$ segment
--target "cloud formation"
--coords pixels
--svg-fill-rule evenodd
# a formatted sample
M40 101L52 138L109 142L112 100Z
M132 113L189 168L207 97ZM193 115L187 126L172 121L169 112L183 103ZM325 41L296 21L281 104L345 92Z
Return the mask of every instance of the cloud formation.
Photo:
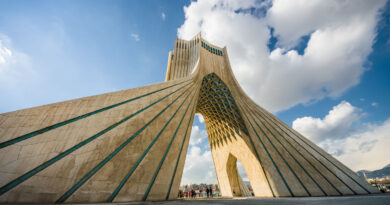
M310 139L314 142L320 142L326 139L333 140L345 137L347 133L351 132L352 128L352 124L358 121L363 115L360 109L353 106L348 102L344 101L338 105L333 107L329 112L323 119L310 117L306 117L298 118L293 121L292 127L300 132L306 136L310 136Z
M200 129L199 126L193 126L191 131L190 144L191 145L195 145L200 144L206 140L208 136L206 130Z
M336 141L332 142L328 140L319 145L325 147L331 154L336 153L341 153L337 158L342 162L351 168L356 171L364 169L365 170L374 170L382 168L390 163L389 157L390 155L390 151L389 147L390 143L390 118L384 122L378 125L368 124L366 127L365 131L351 134L343 140Z
M166 14L163 12L162 11L161 16L161 17L164 22L166 18Z
M203 183L217 183L216 178L214 166L212 159L211 150L204 151L198 146L191 146L187 155L182 179L180 184Z
M303 0L297 1L286 1L280 0L259 2L254 0L213 0L199 0L184 8L185 14L185 21L178 31L178 38L189 39L201 30L204 38L220 46L227 46L233 70L238 80L250 97L267 109L274 112L287 109L301 103L310 103L328 97L336 97L358 83L365 70L364 64L372 50L372 46L376 35L376 27L380 10L385 4L386 0L366 1L362 0L332 1ZM277 39L276 43L272 46L272 39Z
M31 62L30 63L30 58L25 54L22 52L18 51L14 48L13 48L11 39L6 35L0 33L0 74L5 75L5 72L12 72L12 69L16 69L18 67L29 67ZM2 79L0 80L4 80L6 79Z
M198 120L200 123L204 123L204 119L202 115L198 113L194 115L197 116Z
M26 84L31 78L35 78L38 76L32 68L31 69L32 65L31 58L26 54L18 50L13 47L11 39L7 36L0 33L0 92L4 95L13 93L17 93L19 87ZM2 104L0 101L0 105Z
M135 41L140 41L140 38L138 34L132 33L131 36Z
M367 169L372 170L381 168L390 163L388 156L390 155L390 149L387 148L390 143L390 119L378 125L372 124L362 124L359 120L363 115L361 109L355 107L343 100L339 105L333 107L323 119L310 117L297 118L293 123L293 128L316 143L325 150L337 158L349 167L357 171L363 169ZM353 124L355 124L361 129L354 129Z
M5 64L7 63L9 58L12 57L12 53L11 50L4 45L3 44L3 40L0 39L0 64Z
M181 184L202 183L217 183L215 171L212 157L210 148L208 144L207 135L207 131L196 125L192 127L189 145L188 152L186 158L184 170L182 178ZM197 115L199 120L201 115Z

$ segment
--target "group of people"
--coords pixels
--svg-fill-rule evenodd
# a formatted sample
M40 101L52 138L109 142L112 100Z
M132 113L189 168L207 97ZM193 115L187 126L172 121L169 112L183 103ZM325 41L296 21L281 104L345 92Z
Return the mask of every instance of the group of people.
M213 197L213 192L212 188L208 188L208 186L205 191L199 190L199 192L197 192L193 189L189 190L191 191L186 191L184 192L180 190L179 189L178 197L181 198L196 198L198 196L200 198L208 196L206 198ZM206 193L206 196L203 194Z
M206 191L207 197L213 197L213 190L210 188L206 188Z

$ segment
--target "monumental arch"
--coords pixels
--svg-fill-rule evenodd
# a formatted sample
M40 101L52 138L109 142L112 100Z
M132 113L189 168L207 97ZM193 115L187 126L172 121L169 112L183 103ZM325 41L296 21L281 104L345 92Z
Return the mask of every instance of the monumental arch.
M217 177L221 192L224 197L244 196L248 193L237 171L237 160L241 161L246 171L256 197L330 196L379 193L351 170L270 113L258 105L246 95L234 77L229 61L226 47L221 48L208 42L199 34L189 41L176 39L174 50L169 53L166 81L152 85L77 99L0 114L0 202L50 202L65 203L88 202L120 202L150 200L168 200L177 198L178 189L181 179L195 113L201 113L204 117Z

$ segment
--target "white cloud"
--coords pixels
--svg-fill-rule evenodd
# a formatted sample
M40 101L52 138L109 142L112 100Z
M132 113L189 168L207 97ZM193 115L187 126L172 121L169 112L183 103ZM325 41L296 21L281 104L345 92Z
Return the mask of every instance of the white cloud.
M338 159L349 167L356 171L364 169L365 170L373 170L380 169L389 164L390 162L389 155L390 157L390 151L389 147L390 143L390 118L386 120L386 121L379 125L375 125L369 124L365 126L365 131L354 133L348 136L344 139L335 141L327 140L319 144L322 147L331 154L337 157Z
M0 39L0 64L5 64L9 61L7 60L12 57L12 53L11 50L4 45L3 44L3 40Z
M201 0L184 8L186 18L184 23L178 30L179 38L190 39L197 33L201 31L204 38L217 45L227 46L233 70L238 80L245 90L254 100L267 109L274 111L284 110L301 103L308 103L319 100L325 97L336 97L351 87L359 83L361 75L366 71L363 65L371 51L376 33L377 18L380 8L384 6L386 0L370 1L358 0L340 1L316 1L310 0L302 1L273 1L271 5L267 0L263 3L257 1ZM303 54L299 54L294 48L307 34L309 38ZM278 39L275 49L270 51L267 45L271 38L270 27L275 28L274 33Z
M3 93L8 93L11 91L16 92L15 88L16 88L31 78L36 77L35 72L31 68L31 60L28 55L13 48L11 39L7 36L3 34L0 34L0 93L5 94Z
M237 167L239 174L243 180L244 181L249 181L249 178L248 177L245 169L241 162L238 160L237 161Z
M164 22L166 18L166 14L163 12L162 11L161 16L161 17Z
M140 38L138 34L132 33L131 36L135 41L140 41Z
M33 68L32 58L25 53L14 47L11 38L4 34L0 34L0 100L0 112L9 111L13 110L16 107L23 108L31 106L31 102L36 95L36 91L31 84L42 81L42 75L38 75L37 70ZM42 88L38 86L38 90Z
M350 103L343 101L332 109L323 119L308 117L298 118L293 123L293 128L315 142L325 150L337 158L349 167L356 171L363 169L372 170L381 168L390 163L388 156L390 156L390 150L388 147L390 144L390 119L387 120L379 125L367 124L363 124L358 121L362 114L361 110L351 105ZM357 123L360 128L357 130L353 129L353 123Z
M351 125L359 120L363 116L361 110L351 105L349 102L343 101L338 105L333 107L329 112L323 119L310 117L306 117L298 118L293 121L292 127L299 132L306 136L310 137L311 140L315 142L320 142L329 139L333 140L338 139L343 137L352 130Z
M217 183L216 178L214 166L212 159L211 151L202 151L200 147L196 146L190 146L190 148L186 158L184 170L182 178L181 184L202 183Z
M191 132L190 140L189 145L188 152L186 158L184 170L182 178L181 184L202 183L217 183L216 178L214 166L210 149L207 142L207 131L202 129L198 126L193 126Z
M371 106L376 107L378 107L379 106L377 102L373 102L372 101Z
M357 30L362 29L361 32L370 32L369 28L364 28L375 26L375 15L380 7L384 6L385 1L379 1L369 2L362 0L343 1L333 0L329 1L315 0L298 0L294 1L284 0L275 0L272 6L268 12L267 17L270 23L275 29L275 33L279 38L279 43L285 45L292 45L297 44L301 36L309 34L314 31L327 29L336 30L346 26L352 26ZM353 25L357 22L362 22L363 24L359 26ZM367 40L371 40L368 37Z
M190 145L195 145L200 144L206 140L208 136L206 130L200 129L199 126L193 126L191 132L190 141Z
M204 123L204 119L202 115L198 113L194 115L197 116L198 120L200 123Z

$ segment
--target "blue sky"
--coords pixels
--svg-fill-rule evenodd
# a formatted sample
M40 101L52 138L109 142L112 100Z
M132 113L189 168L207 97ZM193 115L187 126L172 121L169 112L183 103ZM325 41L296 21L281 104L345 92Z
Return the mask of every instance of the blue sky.
M163 81L165 76L165 70L168 53L173 47L177 29L184 19L183 4L172 5L167 2L153 1L58 1L3 1L0 10L0 33L11 41L5 45L14 52L20 52L28 56L29 67L34 76L20 76L12 82L7 84L7 89L1 90L1 98L6 100L2 100L0 104L0 113L38 105L44 104L111 91L131 88ZM169 13L166 18L162 20L162 13ZM132 36L139 35L139 41L135 40Z
M347 1L343 5L336 1L300 2L304 6L278 1L231 1L227 0L205 1L86 1L38 1L2 0L0 9L0 113L87 96L137 87L164 81L168 54L173 49L175 37L188 39L200 31L205 38L219 46L227 46L234 72L246 92L259 104L272 111L279 118L305 135L353 169L376 169L390 163L387 157L375 158L372 163L359 162L381 155L388 156L389 151L381 151L380 143L389 146L390 130L390 83L388 79L390 75L390 6L388 1ZM182 183L198 182L216 182L204 125L196 116L187 161ZM280 4L285 5L289 12L284 11ZM320 49L320 61L316 56Z

